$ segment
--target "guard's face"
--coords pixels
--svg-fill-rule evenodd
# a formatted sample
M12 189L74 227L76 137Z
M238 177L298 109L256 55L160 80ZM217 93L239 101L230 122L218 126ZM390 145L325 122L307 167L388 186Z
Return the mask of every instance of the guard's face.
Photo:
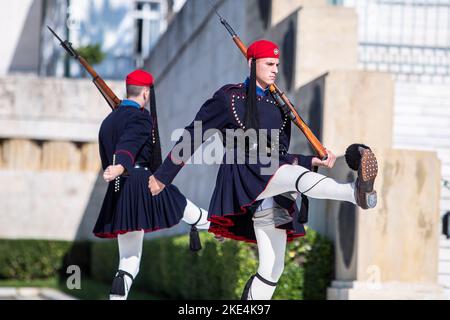
M264 58L256 60L256 76L258 81L261 85L266 86L271 85L275 83L278 72L279 62L279 58Z

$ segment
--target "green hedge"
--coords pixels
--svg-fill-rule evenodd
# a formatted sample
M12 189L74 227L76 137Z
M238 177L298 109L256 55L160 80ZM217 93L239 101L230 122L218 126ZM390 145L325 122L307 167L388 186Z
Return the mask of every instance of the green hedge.
M148 292L172 299L239 299L244 286L248 279L257 269L257 253L256 246L234 241L227 241L222 244L213 239L211 234L203 232L201 235L203 250L195 254L188 250L188 236L181 236L155 239L144 243L143 256L139 274L135 281L134 286ZM308 236L295 240L287 246L285 269L273 299L326 299L326 290L332 279L333 252L331 243L309 228ZM96 242L92 249L92 275L94 279L110 283L117 269L118 255L116 242Z
M10 279L23 280L42 279L52 277L66 270L65 266L73 264L79 265L83 273L89 274L90 266L90 244L87 242L77 242L38 240L2 240L0 242L0 279Z
M189 251L188 246L189 236L181 236L161 238L144 242L143 255L139 274L135 282L134 287L167 299L239 299L245 284L250 276L257 271L257 246L234 241L227 241L223 244L216 241L211 234L202 231L201 235L203 250L196 254ZM117 241L103 240L96 242L74 242L35 240L0 240L0 279L13 279L22 280L41 279L61 275L64 279L66 266L74 264L80 266L83 276L87 275L106 284L110 284L118 266L118 254ZM287 249L285 269L273 299L324 299L332 277L333 255L332 244L309 228L307 236L296 240L289 244Z

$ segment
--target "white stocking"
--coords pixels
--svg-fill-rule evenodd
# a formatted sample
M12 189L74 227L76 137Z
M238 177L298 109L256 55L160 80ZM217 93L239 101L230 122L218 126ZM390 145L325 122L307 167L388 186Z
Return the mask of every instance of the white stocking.
M119 267L118 269L129 273L135 278L139 271L140 262L142 254L142 247L144 235L144 231L138 231L134 232L129 232L122 235L118 235L119 255L120 256ZM124 277L125 283L125 296L110 295L110 300L126 300L133 281L130 277L125 275Z
M191 200L185 199L187 200L187 204L185 208L182 220L188 224L193 225L191 224L195 224L198 220L198 222L196 225L197 228L201 230L202 229L209 229L210 223L207 219L208 219L208 213L205 209L200 208L190 201ZM200 209L201 211L201 218L200 215Z
M263 280L255 276L249 291L248 298L252 300L269 300L271 299L276 288L276 284L281 276L284 269L285 251L286 249L287 235L285 230L275 228L275 226L268 226L264 227L254 227L257 241L259 258L259 264L258 273L263 279Z
M309 197L319 199L326 199L343 201L347 201L356 204L354 192L354 183L339 183L332 179L318 173L312 172L301 166L295 165L282 165L277 171L265 190L260 195L257 200L260 200L289 192L299 192Z

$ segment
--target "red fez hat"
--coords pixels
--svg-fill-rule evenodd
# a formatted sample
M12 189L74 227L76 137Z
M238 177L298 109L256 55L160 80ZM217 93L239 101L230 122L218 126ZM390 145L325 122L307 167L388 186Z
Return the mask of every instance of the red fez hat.
M279 58L280 56L280 51L278 47L275 43L265 40L261 40L255 42L251 44L247 51L247 58L248 60L254 58L254 59L271 58Z
M149 73L145 71L141 70L136 70L127 75L126 80L126 84L128 85L143 86L147 86L149 87L153 85L154 81L153 76Z

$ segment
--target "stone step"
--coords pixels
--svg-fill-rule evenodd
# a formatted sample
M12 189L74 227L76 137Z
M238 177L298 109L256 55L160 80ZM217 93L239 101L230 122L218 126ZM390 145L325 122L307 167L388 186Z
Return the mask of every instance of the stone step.
M429 137L423 137L403 135L395 135L394 140L394 147L407 148L413 149L420 148L424 146L432 147L433 149L444 148L450 148L450 141L448 138L436 137L431 138Z
M424 136L432 138L441 138L439 137L445 138L450 136L450 124L448 125L439 124L437 120L435 125L431 124L427 125L427 124L420 124L415 125L411 123L403 123L402 124L400 120L396 120L394 126L394 131L397 136L413 137L420 136ZM424 147L428 147L428 145L424 145ZM435 147L432 151L436 151ZM414 129L418 129L415 132Z
M441 97L445 98L446 97L450 98L450 92L445 84L440 85L434 84L419 84L396 82L396 95L407 98L410 97L420 96L431 97Z
M450 288L445 288L444 286L443 290L444 294L447 298L448 299L450 300Z
M442 274L438 275L438 284L446 288L450 289L450 275L440 275Z
M440 275L450 275L450 261L439 261L438 267L439 265L438 271Z
M1 287L0 290L0 300L15 300L16 298L16 289L14 288Z
M442 238L441 236L439 247L441 248L445 248L443 249L449 248L450 250L450 239L446 239L444 235Z
M76 300L75 298L62 292L55 289L49 288L29 288L25 287L15 288L2 287L0 290L0 300Z
M450 248L439 248L439 261L446 262L450 262Z

